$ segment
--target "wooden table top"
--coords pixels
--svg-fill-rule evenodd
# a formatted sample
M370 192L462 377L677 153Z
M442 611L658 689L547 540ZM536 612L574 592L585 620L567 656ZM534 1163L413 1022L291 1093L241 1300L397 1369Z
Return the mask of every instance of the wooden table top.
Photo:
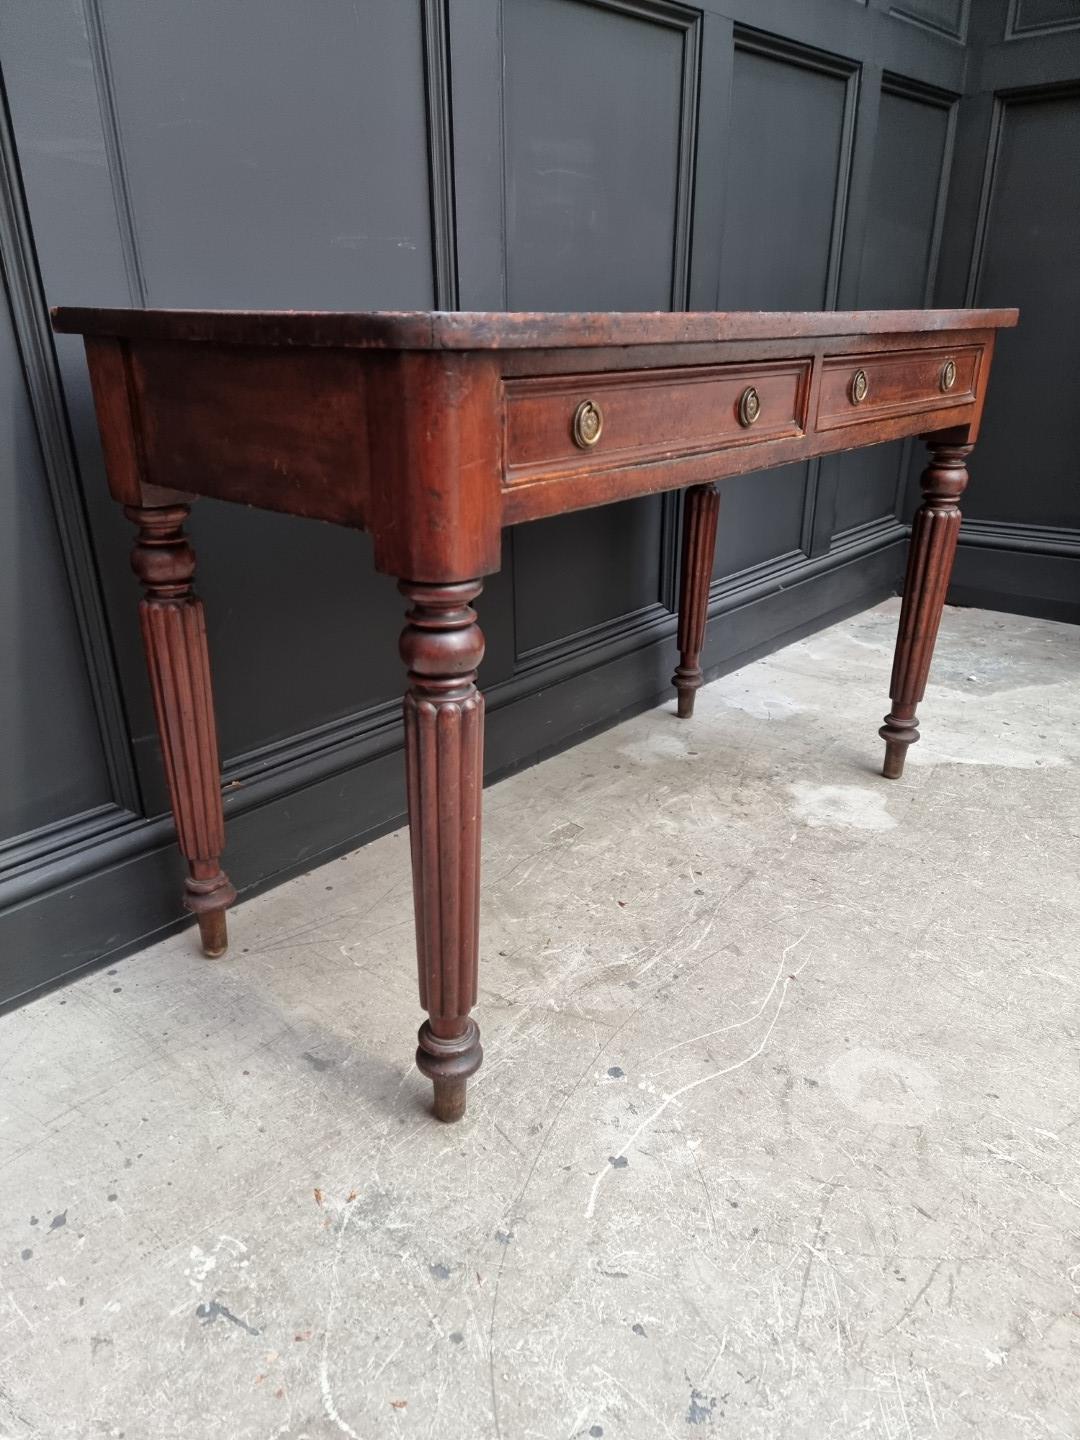
M800 312L455 312L433 311L389 312L337 312L60 308L52 310L53 326L59 332L149 340L206 341L215 343L400 350L498 350L726 343L734 341L945 332L1013 327L1019 318L1017 309L895 310Z

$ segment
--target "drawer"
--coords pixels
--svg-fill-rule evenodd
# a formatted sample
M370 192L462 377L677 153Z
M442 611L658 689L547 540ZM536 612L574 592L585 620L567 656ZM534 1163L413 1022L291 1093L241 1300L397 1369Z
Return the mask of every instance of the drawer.
M826 430L892 414L936 410L954 404L968 404L974 399L982 348L975 346L827 357L824 361L817 415L817 429Z
M511 486L553 476L632 465L804 434L811 365L810 359L769 363L705 366L660 370L506 380L506 484Z

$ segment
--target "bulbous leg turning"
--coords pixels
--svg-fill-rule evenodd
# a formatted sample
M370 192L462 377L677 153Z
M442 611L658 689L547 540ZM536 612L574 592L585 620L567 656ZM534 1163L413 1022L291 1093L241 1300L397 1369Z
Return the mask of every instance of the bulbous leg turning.
M436 1034L431 1020L425 1021L418 1031L417 1066L433 1083L435 1117L442 1121L451 1122L463 1117L466 1107L466 1082L478 1069L482 1061L478 1024L470 1017L459 1035L444 1039Z

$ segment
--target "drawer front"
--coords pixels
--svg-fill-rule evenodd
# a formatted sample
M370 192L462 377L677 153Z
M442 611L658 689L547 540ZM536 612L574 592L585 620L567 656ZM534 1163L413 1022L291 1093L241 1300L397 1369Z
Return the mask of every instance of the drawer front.
M970 404L975 397L982 348L978 346L829 357L824 360L816 428L826 430L898 413L912 413L921 409L935 410L954 404Z
M514 486L560 475L603 470L804 434L811 363L810 359L769 363L706 366L664 370L506 380L506 486Z

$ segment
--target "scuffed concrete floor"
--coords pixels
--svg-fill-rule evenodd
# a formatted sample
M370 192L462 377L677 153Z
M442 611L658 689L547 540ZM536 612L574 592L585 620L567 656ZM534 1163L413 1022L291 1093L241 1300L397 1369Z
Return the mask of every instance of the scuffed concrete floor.
M1075 628L973 611L948 611L919 743L899 784L876 776L897 605L893 601L705 688L690 725L659 708L487 792L480 1011L487 1057L462 1126L443 1128L427 1117L428 1086L409 1064L417 1021L406 834L394 834L238 909L229 961L205 962L186 933L1 1020L0 1436L52 1440L305 1440L411 1436L458 1440L658 1440L662 1437L1072 1437L1080 1434L1080 679Z

